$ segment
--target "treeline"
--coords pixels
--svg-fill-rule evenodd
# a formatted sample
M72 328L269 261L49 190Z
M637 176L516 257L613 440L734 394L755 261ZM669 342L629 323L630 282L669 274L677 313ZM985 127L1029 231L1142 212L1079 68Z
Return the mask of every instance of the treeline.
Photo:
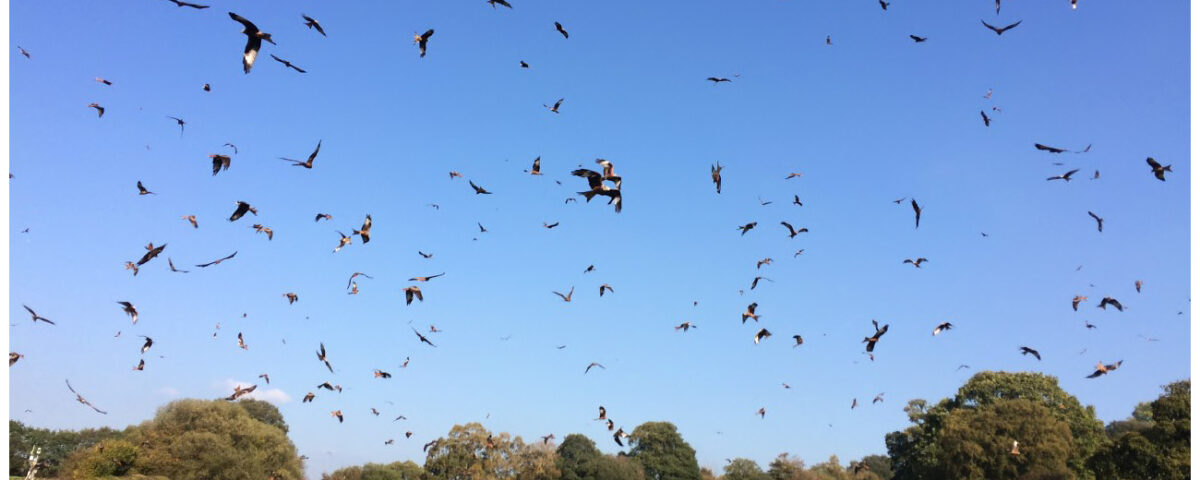
M322 480L758 480L1016 479L1041 480L1070 479L1190 479L1190 380L1168 384L1159 398L1136 406L1129 418L1103 425L1094 412L1059 387L1056 378L1034 373L981 372L973 377L953 396L934 403L912 399L905 408L912 426L886 435L887 455L871 455L844 465L835 457L810 466L797 457L782 453L764 467L747 458L729 459L719 473L699 466L693 449L670 422L647 422L634 429L628 436L628 452L604 455L588 437L578 434L526 443L520 436L490 432L477 422L457 426L429 446L423 465L410 461L347 467L322 475ZM34 445L42 447L40 478L157 477L179 480L303 479L303 461L287 436L288 428L277 408L262 401L178 400L159 409L153 420L121 430L48 431L10 421L10 475L23 476L28 466L26 455Z

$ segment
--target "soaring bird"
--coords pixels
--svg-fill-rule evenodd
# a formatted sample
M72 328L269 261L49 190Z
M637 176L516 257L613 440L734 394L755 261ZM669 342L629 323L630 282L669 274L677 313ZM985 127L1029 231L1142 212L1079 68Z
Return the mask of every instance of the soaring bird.
M573 288L573 285L567 295L561 294L562 293L555 291L551 291L556 295L557 295L565 302L570 302L573 295L574 286Z
M608 284L602 284L600 287L600 295L602 298L606 289L611 293L615 293L612 287Z
M242 332L238 332L237 339L238 347L244 350L248 350L248 345L244 342L244 338Z
M373 374L374 374L374 378L383 378L385 379L390 378L393 376L391 374L385 371L380 370L376 369Z
M305 21L304 25L310 29L314 29L323 36L326 36L326 34L319 22L311 17L307 16L306 14L302 14L302 17Z
M305 73L307 71L293 64L289 61L281 58L273 54L269 55L275 60L285 66L285 68L290 68L295 70L300 73Z
M326 365L328 370L333 373L332 367L330 363L327 358L326 350L322 341L319 345L319 350L316 352L318 360L322 362Z
M1140 294L1143 283L1141 280L1135 280L1135 283L1134 281L1136 292Z
M761 276L756 276L753 280L752 279L751 290L755 289L757 285L760 280L766 280L773 283L774 282L772 279L765 277Z
M360 235L363 244L369 243L370 239L370 231L372 227L372 219L370 214L367 214L361 228L357 230L353 230L351 235Z
M737 227L742 232L741 235L745 236L745 233L754 228L757 224L757 222L750 222L750 223Z
M323 140L319 140L318 144L312 153L308 156L307 160L303 162L293 159L283 157L279 157L280 159L294 163L293 166L300 166L309 169L313 169L313 163L319 152L322 144Z
M413 327L413 332L417 335L420 341L421 342L425 343L433 347L437 347L433 343L428 340L428 338L423 335L414 328Z
M878 0L882 10L886 11L887 9L890 4L890 2L886 2L883 0Z
M606 160L602 161L609 164L604 167L608 175L603 175L592 170L580 168L572 171L572 175L587 179L590 190L576 193L585 197L585 201L590 202L591 199L597 195L606 196L610 198L609 204L614 205L614 209L616 213L620 213L622 206L620 183L621 177L611 174L611 164ZM606 180L612 181L616 184L615 188L609 187L603 183ZM596 162L600 163L603 159L600 159Z
M270 378L268 374L266 373L265 373L258 375L258 377L264 379L267 384L270 384Z
M205 268L210 266L219 264L224 261L231 259L235 257L237 253L237 250L231 254L227 256L213 261L208 263L195 265L200 268Z
M333 252L335 253L345 246L352 244L352 237L346 235L340 231L336 231L340 236L339 244Z
M144 354L150 349L154 342L151 337L145 336L139 336L145 339L144 343L140 350L140 354Z
M95 411L102 414L107 414L107 412L101 410L96 407L92 404L85 398L73 389L68 380L67 379L66 383L69 389L72 393L76 395L76 400L80 403L85 405L91 408Z
M760 419L765 417L766 412L765 407L761 407L754 413L760 415Z
M32 320L35 324L39 320L52 325L56 323L48 319L37 314L36 312L26 305L22 306L31 314Z
M212 160L212 175L215 176L223 169L227 171L231 164L231 157L226 155L218 154L210 154L209 156Z
M420 35L414 35L414 44L417 44L419 48L420 57L424 57L426 54L426 48L428 40L434 33L434 29L428 29L426 32Z
M558 110L565 98L560 98L555 102L553 106L550 106L543 104L544 107L549 109L553 113L558 114L559 112Z
M273 239L273 230L270 228L260 224L255 224L251 226L257 233L265 233L268 237L269 241Z
M621 440L622 437L628 437L629 435L624 433L622 428L613 434L613 439L618 445L623 447L624 445Z
M110 86L114 84L110 81L106 79L100 77L96 77L94 80L107 86Z
M122 306L124 313L128 314L131 318L133 324L136 324L138 319L138 312L135 306L131 303L127 301L118 301L117 303Z
M488 191L484 188L476 185L473 181L469 180L470 187L474 190L476 194L492 194L492 192Z
M180 0L167 0L175 4L179 7L190 7L196 9L206 9L211 6L206 5L202 5L198 4L185 2Z
M541 167L540 156L537 156L533 162L531 170L526 171L532 175L542 175L541 171Z
M248 74L253 66L256 59L263 40L264 40L274 45L275 43L271 38L271 34L260 31L258 27L248 20L232 12L228 12L229 16L234 20L242 24L244 28L241 33L245 34L247 38L242 61L244 69L244 73Z
M906 264L912 264L915 268L920 268L920 264L928 261L925 257L920 257L915 260L911 259L906 259L901 263Z
M510 3L505 0L487 0L487 4L488 3L493 6L494 10L495 9L497 4L504 6L511 9L512 7Z
M798 196L799 195L794 195L794 198L792 203L798 206L803 206L803 204L800 200Z
M873 398L872 403L873 404L877 403L882 402L884 401L883 397L884 393L880 393Z
M545 222L543 222L543 227L547 229L552 229L558 226L559 226L559 222L556 222L552 224L549 224Z
M1165 172L1172 172L1171 165L1163 166L1158 163L1155 159L1151 157L1147 157L1146 162L1150 166L1155 177L1161 181L1165 181Z
M748 318L751 318L758 322L759 315L755 313L758 304L755 302L748 305L747 310L742 315L742 322L744 325Z
M1111 297L1103 297L1098 307L1106 310L1108 305L1112 305L1119 311L1123 311L1123 306L1115 299Z
M914 35L909 35L910 38L916 43L921 43L927 41L927 37L921 37Z
M793 346L793 348L803 345L804 341L802 336L798 334L792 336L796 343Z
M24 355L16 352L10 352L9 363L10 367L15 364L18 360L24 357Z
M318 222L323 219L327 220L331 220L333 218L331 215L324 213L319 213L315 215L314 223Z
M413 281L426 282L435 278L445 275L445 272L434 275L426 276L421 276L410 278L409 281Z
M731 82L731 80L727 78L721 77L709 77L705 80L713 82L714 85L718 84L722 82Z
M780 221L781 225L785 227L789 230L789 238L793 238L800 233L804 233L809 232L807 228L803 227L799 229L794 229L792 225L785 221Z
M949 322L943 322L935 327L932 332L932 335L936 336L943 331L947 331L952 329L953 325Z
M237 206L234 211L229 218L230 222L236 221L241 218L245 215L245 213L249 212L257 216L257 210L249 204L245 202L241 201L236 201Z
M309 392L302 398L302 403L307 403L311 402L315 398L315 394L311 393L313 392Z
M31 59L31 56L29 52L23 48L19 46L17 46L21 55L25 56L27 59Z
M1079 171L1079 169L1073 169L1063 174L1054 176L1047 178L1047 181L1056 180L1060 179L1069 182L1072 175Z
M343 423L344 419L343 414L341 410L335 410L331 412L331 416L337 418L339 422L339 423Z
M1052 147L1037 143L1035 143L1034 147L1038 150L1056 154L1065 152L1065 149L1058 148Z
M986 27L996 33L998 36L1011 29L1019 25L1021 21L1011 24L1002 28L999 28L989 24L981 19L981 23Z
M289 292L282 295L288 299L288 300L289 306L297 301L298 301L298 296L295 292Z
M87 107L96 109L98 114L98 118L102 118L103 115L105 111L105 108L96 103L90 103Z
M692 328L696 328L698 327L690 322L684 322L679 325L673 328L677 331L682 329L685 332Z
M1080 295L1076 295L1072 300L1072 309L1077 312L1079 303L1088 299L1087 296Z
M1038 351L1026 346L1020 347L1020 351L1022 355L1033 355L1036 359L1040 361L1041 359L1040 353Z
M157 193L150 191L144 187L143 183L139 180L136 185L137 188L139 192L139 195L146 195L150 194L155 195Z
M1088 211L1088 215L1092 217L1097 223L1097 227L1099 232L1102 232L1103 223L1103 219L1095 214L1094 212Z
M756 262L756 269L760 269L762 265L769 265L773 262L772 258L768 257L763 259Z
M723 168L718 161L713 165L710 168L713 182L716 187L716 191L719 195L721 192L721 186L722 180L721 175L721 171Z
M177 117L171 116L166 116L166 118L169 118L175 121L180 128L181 130L181 136L183 135L186 122L182 119Z
M569 34L568 33L559 22L556 21L554 24L555 24L555 28L558 32L562 34L564 38L565 39L569 38Z
M522 60L519 62L521 68L525 68L527 69L529 68L529 64Z
M890 325L886 324L881 328L880 328L876 320L872 319L872 323L875 329L875 333L870 337L864 337L863 343L867 343L866 352L872 352L876 344L887 331Z
M911 206L914 212L915 216L915 228L919 228L919 223L921 215L922 209L917 203L914 198L911 201Z
M406 301L406 305L410 305L414 297L420 302L423 302L423 296L421 291L419 287L415 286L411 286L403 289L405 295Z
M762 327L754 336L754 342L756 345L762 340L771 336L771 333L766 329Z
M147 251L138 261L135 266L139 266L143 265L159 255L165 248L168 244L163 244L157 247L156 247L151 243L145 247Z
M1111 371L1116 370L1123 363L1123 359L1113 364L1106 365L1101 362L1098 363L1096 369L1092 374L1087 376L1086 378L1095 378L1108 373Z
M990 127L990 122L991 120L982 109L980 112L980 114L985 124L985 127Z
M594 367L598 367L602 369L607 369L602 364L595 362L591 362L585 369L585 374L586 374Z

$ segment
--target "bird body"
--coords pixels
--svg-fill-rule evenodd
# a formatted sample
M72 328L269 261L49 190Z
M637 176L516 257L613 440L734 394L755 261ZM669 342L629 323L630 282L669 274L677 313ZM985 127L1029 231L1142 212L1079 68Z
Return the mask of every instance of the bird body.
M232 12L228 12L230 18L244 25L241 33L247 35L247 42L244 49L243 58L243 63L244 73L248 74L252 68L257 56L263 40L275 45L275 43L271 38L271 34L260 31L258 27L248 20Z

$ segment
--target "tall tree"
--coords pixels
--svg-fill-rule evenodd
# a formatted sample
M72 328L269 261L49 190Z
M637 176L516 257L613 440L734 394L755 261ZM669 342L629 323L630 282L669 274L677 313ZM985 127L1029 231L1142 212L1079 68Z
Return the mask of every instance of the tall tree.
M507 432L494 435L478 423L472 422L465 425L455 425L446 436L438 439L428 451L424 467L430 479L443 480L493 480L513 478L517 472L517 456L524 446L523 441L518 437L514 439Z
M647 422L635 428L630 435L630 440L633 444L629 456L643 466L647 478L653 480L700 480L700 471L694 449L682 438L674 425L668 422Z
M757 463L752 460L744 458L736 458L725 466L722 480L765 480L770 479Z
M1135 409L1133 418L1150 424L1144 428L1122 431L1114 442L1095 454L1088 462L1099 478L1147 478L1173 480L1190 478L1190 381L1186 380L1164 386L1164 393L1149 405L1149 418L1145 420L1145 413Z
M778 455L768 466L767 474L771 480L802 480L804 477L805 465L802 459L792 456L786 452Z

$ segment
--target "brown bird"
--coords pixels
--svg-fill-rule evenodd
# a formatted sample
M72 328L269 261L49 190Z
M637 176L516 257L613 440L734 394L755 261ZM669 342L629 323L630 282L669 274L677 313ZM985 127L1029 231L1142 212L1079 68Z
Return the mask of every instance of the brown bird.
M140 350L140 353L143 354L147 352L150 349L154 342L150 337L144 336L139 336L145 339L144 343Z
M1069 182L1072 175L1079 171L1079 169L1073 169L1063 174L1054 176L1047 178L1047 181L1056 180L1060 179Z
M194 228L198 228L198 224L195 215L185 215L180 218L189 221L189 223L191 223Z
M1037 350L1024 346L1020 347L1020 351L1022 355L1033 355L1037 360L1041 360L1040 354Z
M333 373L332 367L330 363L327 358L326 350L322 341L319 345L319 349L316 353L318 360L322 362L326 365L328 370Z
M24 355L16 352L10 352L10 356L9 361L10 367L14 365L18 360L24 357Z
M338 419L339 423L343 423L344 419L343 415L341 410L335 410L331 412L331 416L335 417Z
M541 167L540 156L537 156L533 162L531 170L527 170L526 172L532 175L542 175L541 171Z
M101 410L96 407L81 395L76 392L70 384L68 379L66 383L71 392L77 396L76 400L80 403L85 405L91 408L95 411L102 414L107 414L107 412Z
M911 206L914 212L915 216L915 228L919 228L919 223L921 215L922 209L917 203L914 198L911 201Z
M769 257L756 262L756 269L760 269L762 265L770 265L772 261L773 260Z
M1137 292L1138 294L1139 292L1140 294L1143 283L1141 280L1137 280L1133 283L1135 283L1135 288Z
M95 77L95 81L103 84L107 86L111 86L113 83L110 81L100 77Z
M555 102L553 106L549 106L545 104L543 104L544 107L549 109L552 113L558 114L559 112L558 110L565 98L560 98Z
M877 403L882 402L884 401L883 397L884 393L880 393L873 398L872 403L873 404Z
M299 166L303 167L307 169L312 169L314 161L318 154L320 150L323 140L319 140L318 144L312 153L307 157L306 161L301 162L297 160L283 157L279 157L280 159L294 163L293 166Z
M98 114L98 118L102 118L103 115L105 111L105 108L96 103L90 103L87 107L96 109Z
M1113 364L1106 365L1101 362L1098 363L1096 369L1092 374L1087 376L1086 378L1095 378L1108 373L1111 371L1116 370L1123 363L1123 359Z
M361 228L357 230L353 230L351 235L360 235L363 244L369 243L370 239L370 231L372 227L372 219L370 215L371 214L367 214Z
M561 297L564 302L570 302L573 295L573 293L574 287L572 286L568 294L564 295L559 292L555 291L551 292Z
M1034 147L1038 150L1056 154L1065 152L1065 149L1058 148L1052 147L1037 143L1035 143Z
M773 280L769 279L770 278L760 276L756 276L752 281L751 290L755 289L757 285L760 280L765 280L769 281L773 283Z
M340 231L336 231L340 236L339 245L332 251L335 253L339 251L345 246L352 244L352 237L346 235Z
M461 173L454 171L449 172L450 179L452 180L456 177L461 178L463 177Z
M928 261L925 257L920 257L915 260L910 259L906 259L901 263L906 264L912 264L915 268L920 268L920 264Z
M792 336L796 343L793 346L793 348L803 345L804 341L802 336L798 334Z
M591 362L585 369L585 374L586 374L594 367L598 367L602 369L607 369L602 364L595 362Z
M373 279L374 278L364 273L358 272L354 272L349 279L347 288L350 288L351 283L354 283L354 279L359 276L363 276L369 279ZM432 278L434 277L429 277Z
M324 383L317 386L315 387L318 389L324 388L330 391L334 391L335 387L331 384L328 382L324 382Z
M1099 232L1102 232L1103 223L1103 219L1092 212L1088 211L1088 215L1092 217L1097 223L1097 227Z
M1148 165L1152 168L1152 172L1156 178L1160 180L1165 182L1165 172L1172 172L1171 165L1163 166L1158 163L1155 159L1151 157L1147 157L1146 161Z
M716 193L721 194L721 186L722 182L721 171L723 168L718 161L710 167L710 171L712 178L712 180L716 187Z
M612 287L608 284L604 284L600 286L600 295L602 298L606 289L611 293L615 293Z
M30 53L21 47L17 46L21 55L25 56L27 59L31 59L31 57Z
M870 337L866 337L863 339L863 343L867 343L866 352L873 352L876 344L883 335L887 332L889 325L885 324L881 329L876 320L872 319L872 323L875 329L875 333Z
M269 241L273 239L273 231L271 228L264 226L260 224L255 224L251 226L257 233L265 233L268 237Z
M275 60L285 66L285 68L290 68L295 70L300 73L306 73L306 70L300 68L300 67L296 66L289 61L276 56L277 55L271 54L270 56Z
M388 372L376 369L375 371L374 369L374 378L385 378L383 379L391 378L392 375Z
M621 437L627 437L630 435L623 433L623 426L620 430L619 428L615 434L614 432L613 439L618 445L623 447L625 445L621 441Z
M138 319L138 313L136 307L131 303L127 301L118 301L117 303L123 307L123 312L127 314L131 317L133 324L136 324Z
M227 171L231 164L231 157L226 155L218 154L210 154L209 156L212 160L212 175L215 176L223 169Z
M315 215L314 223L318 222L322 219L328 220L332 220L333 217L331 215L324 213L319 213Z
M990 127L990 122L991 120L982 109L980 112L980 114L985 124L985 127Z
M240 385L236 385L233 393L230 397L226 397L226 401L233 401L240 397L250 393L256 390L257 385L252 385L249 387L244 388Z
M947 331L952 329L953 325L949 322L943 322L935 327L935 328L931 334L935 336L943 331Z
M327 36L321 25L320 25L318 21L310 17L305 14L302 14L302 17L305 21L304 25L310 29L314 29L323 36Z
M143 265L159 255L165 248L167 244L163 244L155 248L151 242L145 247L147 251L138 261L135 265L139 266Z
M414 328L413 327L413 332L417 335L420 341L420 342L425 343L431 346L436 348L436 345L429 341L428 338L423 335Z
M410 361L410 357L406 357L404 361L400 366L400 368L406 368L408 365Z
M424 34L418 35L414 35L414 44L417 44L419 48L420 57L424 57L426 54L426 48L428 40L434 33L434 29L428 29Z
M257 210L249 204L245 202L241 201L236 201L237 206L234 212L230 215L229 221L233 222L243 217L245 213L249 212L257 216Z
M307 403L311 402L315 398L315 394L311 393L313 392L309 392L302 398L302 403Z
M765 417L766 412L765 407L763 407L759 409L754 413L760 415L760 419L766 418Z
M592 170L580 168L572 171L572 175L587 179L590 190L576 193L585 197L586 202L590 202L591 199L597 195L610 197L609 204L614 206L615 213L620 213L622 208L622 200L620 188L620 177L612 174L611 163L599 158L596 163L608 164L604 165L607 175L603 175ZM616 185L614 189L603 184L605 180L613 181Z
M804 233L808 232L808 229L803 227L799 229L794 229L792 225L785 221L781 221L781 225L785 227L789 230L789 238L793 238L800 233Z
M747 308L746 312L742 313L742 322L744 325L748 318L751 318L758 322L759 315L755 313L755 311L758 305L757 303L751 303Z
M244 350L248 350L248 345L244 342L244 338L242 332L238 332L237 339L238 347Z
M423 296L421 291L419 287L415 286L411 286L403 289L405 295L406 301L406 305L410 305L414 297L420 302L423 302Z
M148 190L144 187L143 183L139 180L136 185L139 192L139 195L156 194L156 193Z
M206 268L206 267L219 264L224 261L231 259L235 257L237 253L237 250L231 254L227 256L213 261L208 263L195 265L200 268Z
M996 33L998 36L1011 29L1019 25L1021 21L1011 24L1002 28L999 28L989 24L981 19L981 23L990 30Z
M31 314L32 320L35 324L39 320L52 325L56 323L48 319L39 315L29 307L26 305L22 306Z
M292 292L289 292L282 295L287 298L290 305L297 301L298 301L298 296L297 294Z
M1080 302L1087 300L1088 298L1087 296L1077 295L1072 299L1072 307L1074 311L1075 311L1079 310L1077 308Z
M244 28L241 33L247 35L247 42L245 46L242 61L245 74L249 73L256 59L263 40L264 40L274 45L275 43L271 38L271 34L260 31L257 26L248 20L232 12L228 12L229 16L234 20L242 24Z
M270 378L268 374L266 373L265 373L258 375L258 377L264 379L267 384L270 384Z
M564 39L569 38L569 34L568 33L559 22L555 21L555 29L560 33L563 35Z
M1115 307L1119 311L1123 311L1123 307L1115 298L1105 296L1101 301L1098 307L1106 310L1107 305L1111 305Z
M747 232L752 229L757 225L757 222L751 222L740 227L736 227L742 232L741 235L744 236L746 232Z
M469 180L470 187L474 190L476 194L492 194L492 192L488 191L482 187L475 185L473 181Z
M771 336L771 333L766 329L762 327L754 336L754 342L756 345L762 340Z
M692 328L696 328L698 327L690 322L684 322L679 325L673 328L677 331L682 329L685 332Z

